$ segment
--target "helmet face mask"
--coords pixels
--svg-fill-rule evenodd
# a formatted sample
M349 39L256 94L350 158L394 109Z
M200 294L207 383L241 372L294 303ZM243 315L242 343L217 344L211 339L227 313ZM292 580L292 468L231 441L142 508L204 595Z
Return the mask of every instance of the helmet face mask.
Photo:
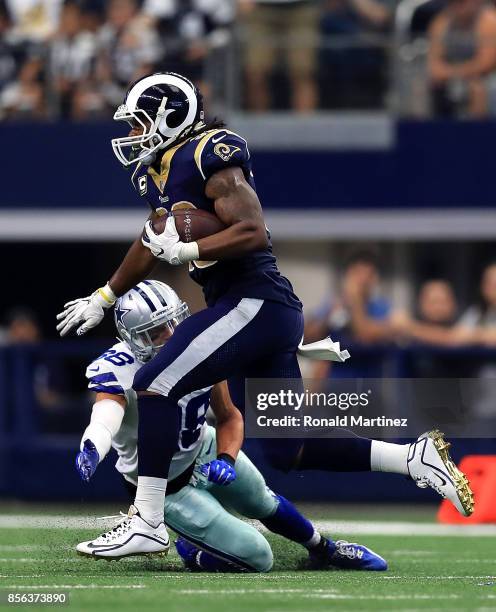
M124 104L119 107L114 115L114 120L127 122L134 128L142 129L141 134L112 139L112 148L118 160L125 166L141 162L149 164L153 162L156 151L170 147L176 142L194 131L203 124L204 115L201 95L193 84L182 76L172 73L159 73L142 78L135 83L128 90Z
M114 311L117 330L121 339L126 342L137 359L141 362L145 362L153 358L172 336L177 326L190 315L189 309L186 303L181 301L175 292L168 286L158 281L147 281L141 283L120 298L117 303ZM158 308L154 307L158 299L163 305Z
M113 118L117 121L125 121L134 129L141 128L142 132L135 135L112 139L111 143L114 153L119 161L125 166L152 158L154 154L163 144L163 138L157 131L156 124L159 118L154 123L146 111L138 109L132 112L128 110L126 105L122 104L116 111Z

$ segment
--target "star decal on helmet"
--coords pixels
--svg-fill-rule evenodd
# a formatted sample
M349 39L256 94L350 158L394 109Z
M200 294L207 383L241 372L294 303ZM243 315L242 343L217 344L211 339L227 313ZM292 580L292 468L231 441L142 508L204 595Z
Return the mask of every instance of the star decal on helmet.
M133 310L129 308L125 308L121 306L116 306L115 311L116 321L121 324L124 325L123 319L125 315L132 311Z

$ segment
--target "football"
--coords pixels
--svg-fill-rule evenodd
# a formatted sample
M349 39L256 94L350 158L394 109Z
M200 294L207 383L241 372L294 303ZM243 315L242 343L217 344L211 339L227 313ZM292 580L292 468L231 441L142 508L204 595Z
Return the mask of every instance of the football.
M175 219L176 228L180 237L181 241L188 243L211 235L219 232L226 228L225 224L213 213L188 206L175 205L171 213ZM168 215L164 215L152 221L152 228L156 234L161 234L164 230Z

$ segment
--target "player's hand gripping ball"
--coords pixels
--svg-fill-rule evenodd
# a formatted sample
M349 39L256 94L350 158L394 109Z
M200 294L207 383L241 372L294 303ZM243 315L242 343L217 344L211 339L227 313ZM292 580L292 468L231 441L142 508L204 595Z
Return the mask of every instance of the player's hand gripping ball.
M162 216L148 221L145 225L142 237L142 242L152 253L156 257L173 265L179 265L199 258L199 251L196 241L224 230L226 227L216 215L205 210L197 209L189 203L185 202L176 204L174 209L166 216Z
M172 265L179 265L189 260L182 258L182 251L185 244L181 241L175 225L175 221L173 216L168 216L163 231L159 234L155 233L153 228L152 221L148 221L145 225L142 237L142 244L150 250L155 257Z
M201 473L208 478L209 481L219 485L223 485L226 486L232 483L236 478L236 474L234 466L226 460L221 458L219 458L203 465L200 468Z

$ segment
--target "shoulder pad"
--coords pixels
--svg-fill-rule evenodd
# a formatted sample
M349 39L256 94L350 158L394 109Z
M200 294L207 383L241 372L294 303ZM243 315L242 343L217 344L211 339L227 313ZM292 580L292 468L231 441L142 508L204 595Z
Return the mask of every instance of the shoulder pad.
M87 367L85 375L88 380L88 387L91 391L124 395L132 386L134 375L140 366L126 344L121 342L116 344L96 359Z
M246 140L233 132L225 129L218 129L207 132L199 141L195 149L194 157L196 164L203 178L207 180L215 173L227 167L237 166L244 167L249 163L250 155Z

